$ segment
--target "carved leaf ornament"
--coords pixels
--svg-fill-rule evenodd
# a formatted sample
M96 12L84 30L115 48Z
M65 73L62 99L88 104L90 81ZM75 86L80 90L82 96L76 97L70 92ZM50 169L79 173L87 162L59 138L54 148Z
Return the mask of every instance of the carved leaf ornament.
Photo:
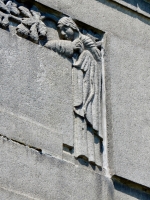
M47 28L43 21L44 20L44 16L41 16L41 13L33 10L30 11L29 9L23 6L21 6L17 7L17 4L11 1L8 1L0 0L0 25L4 28L8 28L10 22L10 18L18 22L19 24L16 29L18 35L27 38L29 37L33 42L38 43L40 37L46 37L47 32Z
M11 1L8 1L5 5L4 0L0 0L0 25L5 28L7 28L9 25L9 19L11 15L12 13L12 15L16 15L16 16L20 14L20 12L18 8L17 9L17 4Z
M67 57L72 58L72 74L73 96L74 130L74 155L77 159L81 157L98 166L102 166L102 157L101 153L102 145L102 141L103 137L101 131L101 91L101 70L102 72L101 53L102 43L98 37L97 39L97 35L89 34L91 32L81 32L78 27L76 23L69 17L62 17L58 22L58 28L61 34L63 39L53 40L47 41L45 47L50 49L54 51ZM41 38L45 38L47 35L47 28L43 21L46 17L41 15L41 13L32 9L30 10L21 4L17 4L13 1L4 0L0 0L0 24L2 28L8 29L11 20L17 22L16 32L20 37L28 38L37 44Z
M46 25L41 21L45 18L43 17L42 17L40 13L32 10L30 11L26 8L22 6L20 6L19 9L21 13L24 17L21 21L21 25L20 23L17 28L17 33L25 37L29 37L28 36L35 42L38 43L39 39L39 37L46 37L47 31Z

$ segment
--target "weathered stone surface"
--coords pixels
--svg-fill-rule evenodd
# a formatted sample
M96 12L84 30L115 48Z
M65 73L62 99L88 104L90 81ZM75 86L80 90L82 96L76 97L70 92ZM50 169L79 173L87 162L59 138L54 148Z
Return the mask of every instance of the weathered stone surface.
M150 177L149 168L150 163L148 159L149 155L149 148L150 144L149 131L150 126L149 121L150 116L149 113L149 83L149 54L150 44L149 39L150 28L148 19L124 7L112 2L97 0L99 1L83 1L77 4L77 1L65 0L60 1L56 0L55 1L47 0L43 1L37 0L40 2L55 9L65 13L80 21L84 22L107 33L106 47L105 52L105 61L107 93L106 102L107 100L107 130L109 135L108 139L109 145L109 166L112 170L112 173L117 175L147 186L150 186L149 181Z
M149 49L145 48L145 46L140 46L125 40L123 40L116 36L110 35L108 44L108 49L107 54L109 55L109 59L107 61L107 71L109 74L109 79L107 83L107 90L108 94L107 101L107 105L111 104L111 108L109 105L109 119L108 123L112 126L110 131L113 137L113 149L110 149L110 152L113 152L114 169L113 173L125 178L146 186L150 187L150 170L149 172L150 161L148 158L150 155L149 146L150 148L150 138L149 134L150 122L150 94L149 90L150 86L150 70L149 66L150 60L149 53ZM150 43L149 46L150 49Z
M103 31L107 32L107 36L105 54L107 97L106 99L107 103L107 121L109 138L108 139L110 156L109 154L110 168L113 169L113 173L144 185L150 186L149 181L150 177L149 168L150 163L147 157L149 157L149 148L150 144L149 131L150 126L149 121L150 116L149 113L149 83L149 51L150 47L149 36L150 31L149 20L138 14L119 5L112 2L97 0L99 1L83 1L79 3L76 1L68 0L56 1L48 0L43 1L37 0L40 2L55 9L65 13L77 19Z
M149 7L150 9L149 0L144 0L146 1L140 0L113 0L117 7L118 3L119 4L124 7L126 7L131 10L146 16L146 17L150 17L150 16L149 12L150 14ZM62 5L66 5L63 7L67 9L70 7L71 3L71 1L67 0L63 0L62 3L62 4L57 0L54 1L50 0L34 0L37 2L43 3L43 4L48 5L50 5L48 6L53 5L57 6L57 9L60 9ZM90 4L95 3L94 1L91 1L89 2ZM99 0L100 2L108 4L107 2L103 2ZM109 2L109 5L111 5L114 3ZM79 6L81 3L80 1ZM68 5L67 3L68 1ZM120 7L119 5L118 7ZM52 4L53 3L55 4Z
M69 199L77 200L81 199L86 200L88 199L93 200L100 199L111 200L113 196L113 188L112 184L110 180L102 176L90 171L58 159L49 156L38 154L40 153L29 148L5 139L4 140L1 136L0 141L0 150L1 154L0 159L0 169L1 167L0 184L5 188L11 191L22 193L27 197L32 197L31 199L49 200L53 199L54 200L71 200Z
M137 44L141 44L145 45L145 48L148 44L147 43L147 38L149 38L150 27L149 24L150 24L149 19L146 18L120 5L110 1L96 0L88 0L90 1L85 0L79 1L81 0L60 0L62 1L56 0L35 0L38 2L52 8L62 12L78 20L98 29L108 33L114 33L112 34L117 35L121 38L127 39Z
M7 137L24 144L27 145L34 147L42 151L51 155L62 157L62 134L60 134L44 126L43 125L25 117L9 112L3 109L3 111L1 108L0 115L0 131L1 135L7 136Z
M1 107L0 134L5 135L8 137L35 147L40 149L44 149L48 151L52 154L62 156L62 135L66 141L72 146L73 128L72 99L71 72L71 66L70 62L57 54L42 47L34 44L26 40L16 36L12 37L11 34L2 30L0 32L0 37L4 39L0 43L1 69L0 74L0 80L1 90L0 101Z
M74 123L74 147L75 157L86 157L90 163L92 162L99 166L102 166L102 159L100 154L101 144L102 135L101 131L102 129L100 124L101 120L101 105L100 101L101 87L101 71L102 66L101 62L102 58L100 49L98 47L99 43L103 43L99 40L97 41L90 37L81 33L78 27L71 17L62 17L58 22L58 28L61 36L65 40L54 40L48 41L44 46L67 57L71 56L73 61L72 66L72 87L73 99Z
M22 194L15 192L17 191L11 191L10 189L10 191L5 188L0 188L0 196L1 200L7 200L5 199L10 200L34 200L34 198L27 196L22 193Z
M105 60L107 95L106 94L107 112L107 124L109 155L109 166L112 173L146 186L150 187L149 158L150 155L149 150L150 144L149 129L150 125L149 120L150 116L149 107L149 88L150 84L149 75L149 65L150 61L149 57L150 41L149 43L150 23L149 19L142 16L137 13L111 1L95 0L86 1L74 0L37 0L37 1L72 17L104 32L107 32L107 36L105 52ZM60 56L28 41L15 36L13 37L7 32L0 30L0 35L2 39L0 43L1 67L1 75L0 79L2 95L0 95L1 101L1 105L0 134L5 135L10 138L45 151L54 156L62 157L62 143L69 143L73 145L72 105L71 82L71 63ZM10 142L6 142L1 146L2 150L1 175L1 183L6 190L1 192L3 199L14 199L27 197L42 199L105 199L113 199L112 187L108 189L109 181L105 183L105 178L76 166L76 163L71 154L63 153L63 157L66 161L62 161L36 153L32 150ZM115 190L114 200L149 199L149 196L140 192L134 191L129 187L119 186ZM55 29L52 36L49 32L48 38L53 39L59 39ZM68 71L62 71L62 66L66 66ZM107 167L107 158L103 160ZM25 197L19 197L19 194L25 194ZM65 138L62 142L62 134Z

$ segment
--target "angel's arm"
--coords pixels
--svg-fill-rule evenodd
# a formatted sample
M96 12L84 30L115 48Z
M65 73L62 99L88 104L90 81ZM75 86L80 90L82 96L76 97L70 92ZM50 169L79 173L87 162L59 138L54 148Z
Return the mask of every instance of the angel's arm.
M45 45L45 47L52 50L56 52L64 55L68 57L72 57L74 51L73 44L71 41L61 40L50 40L52 41L48 41Z

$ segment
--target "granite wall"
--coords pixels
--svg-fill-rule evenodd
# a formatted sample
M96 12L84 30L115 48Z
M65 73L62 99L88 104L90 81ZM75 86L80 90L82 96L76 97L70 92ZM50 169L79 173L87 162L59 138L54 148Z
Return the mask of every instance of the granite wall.
M138 3L144 6L146 1L140 1L133 5L133 2L118 1L88 0L77 1L71 0L36 0L29 3L25 3L29 9L32 3L44 14L55 21L64 15L71 16L80 27L90 30L99 35L102 40L102 82L101 95L102 108L101 106L102 130L103 135L102 142L103 146L102 151L102 166L98 166L87 161L84 157L78 158L74 157L73 141L74 135L73 97L72 80L72 60L44 47L43 43L38 44L21 36L16 34L14 27L17 27L16 22L12 21L9 25L9 30L3 26L1 18L0 41L0 142L0 167L1 171L0 180L0 196L2 200L9 199L19 200L30 199L49 200L54 199L67 200L84 199L95 200L99 199L126 200L138 199L145 200L150 199L150 174L149 170L150 162L150 138L149 134L150 120L150 94L149 90L150 84L149 55L150 43L149 39L150 27L149 10L143 8L144 12L140 12L137 8ZM56 25L46 20L45 23L48 28L48 39L59 39Z

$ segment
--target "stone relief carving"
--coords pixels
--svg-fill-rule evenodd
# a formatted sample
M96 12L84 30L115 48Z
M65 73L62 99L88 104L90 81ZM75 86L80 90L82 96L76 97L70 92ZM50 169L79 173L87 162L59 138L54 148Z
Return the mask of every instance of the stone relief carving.
M74 155L76 158L81 157L98 166L102 166L102 142L103 138L101 130L101 70L102 66L101 59L101 51L102 43L98 35L94 34L89 30L82 29L82 32L73 20L69 17L63 17L58 20L54 17L56 19L52 19L55 23L57 22L58 31L61 39L55 40L51 40L46 42L45 47L56 52L65 56L72 59L72 75L73 97L74 128L74 146L71 148L74 148ZM47 38L47 27L44 22L47 16L43 16L37 9L30 9L26 7L21 3L17 3L17 1L0 0L0 24L3 28L8 29L10 24L11 20L15 21L17 25L15 27L16 32L19 36L30 39L32 41L38 44L40 39L46 40L44 39Z
M7 28L9 25L9 20L13 15L17 16L21 13L20 12L17 7L17 4L11 1L7 1L8 2L6 3L4 2L7 2L3 0L0 0L0 25L5 28Z
M37 12L32 10L30 11L26 8L22 6L20 6L19 9L21 13L24 17L21 21L21 24L18 25L16 31L17 29L17 33L24 36L24 37L28 37L29 36L31 40L32 40L36 43L38 43L39 39L39 37L46 37L47 31L46 25L44 24L42 20L46 17L42 16L41 16L40 12Z
M48 41L45 46L46 47L52 50L69 57L72 57L72 64L73 78L72 76L73 83L73 87L74 97L73 102L75 118L74 129L74 143L75 157L82 157L86 158L90 162L94 163L99 166L103 165L102 164L100 153L100 147L102 135L101 136L100 115L100 103L101 81L101 52L97 47L101 45L95 42L92 38L88 36L81 33L78 27L73 20L69 17L62 17L58 22L58 28L63 40L58 40Z
M18 24L17 28L16 26L16 31L18 35L23 37L31 39L33 42L38 43L40 38L46 37L47 32L47 28L43 21L46 18L43 16L41 16L41 13L31 9L31 10L23 6L18 6L20 5L15 2L11 1L0 0L0 25L4 28L8 28L9 24L10 24L10 20L13 20L17 22Z

